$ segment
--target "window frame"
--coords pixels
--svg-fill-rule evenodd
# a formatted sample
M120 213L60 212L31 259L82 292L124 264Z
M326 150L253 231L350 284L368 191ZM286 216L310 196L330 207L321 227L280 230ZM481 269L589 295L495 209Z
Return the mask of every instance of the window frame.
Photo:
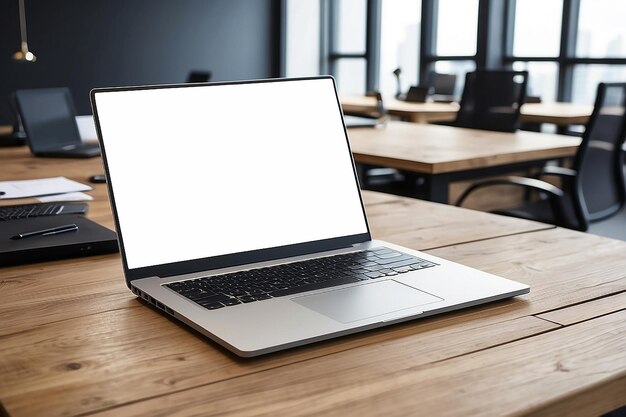
M576 57L576 48L581 0L563 0L559 53L557 57L521 56L513 54L514 29L516 0L479 0L478 26L476 54L447 56L436 54L436 43L439 0L421 0L420 46L417 79L421 82L426 79L436 62L445 61L473 61L476 68L486 68L501 69L512 68L514 62L554 62L557 66L557 83L556 100L568 102L572 99L573 78L575 66L589 64L612 65L626 65L626 57L620 58ZM364 59L366 63L366 82L365 91L377 90L379 83L380 45L382 0L365 0L367 11L366 34L366 50L362 53L342 53L336 50L337 42L336 38L338 7L337 2L332 0L319 0L321 13L320 61L320 73L337 74L337 65L340 60L351 59Z
M503 65L512 65L515 61L528 62L553 62L557 64L557 90L556 101L570 102L572 98L573 78L574 70L577 65L586 64L626 65L626 58L600 58L576 57L576 51L580 6L581 0L563 0L563 9L561 19L561 29L559 55L555 57L519 56L513 55L514 28L516 0L507 0L506 5L506 19L507 23L505 35L506 41L504 55L502 59Z
M336 77L338 65L341 60L361 59L365 60L366 68L365 81L366 79L365 91L372 91L378 88L380 53L381 7L381 0L363 0L366 4L366 21L365 30L366 34L365 51L361 53L346 53L338 51L338 40L337 36L339 21L339 2L331 0L320 0L321 20L322 24L321 33L321 55L326 58L321 65L320 72L330 74Z

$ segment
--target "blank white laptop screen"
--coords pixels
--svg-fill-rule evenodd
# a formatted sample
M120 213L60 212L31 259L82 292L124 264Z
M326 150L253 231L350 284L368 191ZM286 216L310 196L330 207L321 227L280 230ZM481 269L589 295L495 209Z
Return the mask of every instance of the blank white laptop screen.
M332 81L327 79L135 90L96 93L95 97L102 136L128 265L131 269L338 237L367 233L367 227Z

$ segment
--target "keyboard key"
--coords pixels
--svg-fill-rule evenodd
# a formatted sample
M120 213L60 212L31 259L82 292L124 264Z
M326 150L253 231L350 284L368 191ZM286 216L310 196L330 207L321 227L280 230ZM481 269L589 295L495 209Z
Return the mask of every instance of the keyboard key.
M403 255L399 252L390 252L392 253L387 253L378 255L379 258L384 259L388 259L401 256Z
M208 295L204 297L200 297L194 300L196 303L201 304L207 303L222 302L222 303L231 299L232 298L228 296L223 294L217 294L213 295Z
M290 288L278 290L270 293L271 297L280 297L310 291L357 282L360 282L360 279L353 277L347 277L341 278L333 279L318 283L314 284L310 284L297 287Z
M199 304L203 307L209 310L213 310L225 307L225 305L220 303L208 303L204 304Z
M386 268L390 268L395 270L395 268L406 266L416 263L414 258L410 258L408 259L388 264L385 265Z
M411 262L409 263L415 263L417 259L413 257L408 255L403 255L399 256L385 259L382 259L376 262L380 265L388 265L403 261L410 260Z
M190 292L186 292L184 296L194 301L199 300L205 299L209 297L217 295L212 291L207 291L209 292L198 290L199 291Z
M380 256L383 254L396 253L400 253L387 248L381 247L382 248L377 248L370 250L373 252L377 255Z

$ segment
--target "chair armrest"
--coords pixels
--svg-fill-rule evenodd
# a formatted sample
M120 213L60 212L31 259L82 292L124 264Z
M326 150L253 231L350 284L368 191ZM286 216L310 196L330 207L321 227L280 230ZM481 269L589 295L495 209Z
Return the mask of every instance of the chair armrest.
M577 171L572 169L558 166L546 166L539 175L540 177L546 175L551 175L567 177L576 177Z
M482 181L472 184L458 199L455 204L456 206L460 206L467 197L473 192L478 189L498 185L507 185L518 186L546 193L553 202L553 204L559 205L561 200L564 196L563 191L557 187L549 183L536 179L522 177L508 176L510 177L499 178Z

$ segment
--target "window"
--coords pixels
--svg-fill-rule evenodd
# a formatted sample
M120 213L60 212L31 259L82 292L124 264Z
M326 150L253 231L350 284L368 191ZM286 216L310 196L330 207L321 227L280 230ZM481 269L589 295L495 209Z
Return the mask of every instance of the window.
M552 102L556 101L557 91L558 65L554 62L513 62L513 69L517 71L525 70L529 72L529 76L527 90L527 96L533 96L540 97L543 102Z
M286 15L285 40L284 75L288 77L308 76L320 74L320 38L321 32L319 3L296 0L287 0L286 7L287 17Z
M515 5L513 56L551 57L556 57L559 55L562 14L563 4L562 0L516 0Z
M366 49L366 27L367 5L365 0L332 0L337 3L336 8L337 18L340 23L337 27L336 45L333 52L342 53L349 53L364 54Z
M335 75L337 82L338 88L341 94L354 95L364 95L366 92L366 63L365 59L350 59L349 58L338 60L335 69Z
M381 27L380 68L379 89L384 96L393 97L397 91L397 82L393 72L397 67L401 69L400 78L401 82L400 91L404 93L408 90L410 86L418 84L419 43L421 12L421 1L409 0L382 0Z
M626 2L613 0L581 0L580 6L576 55L582 57L594 57L598 58L615 57L626 57Z
M574 69L572 95L572 101L577 103L586 104L593 104L595 97L598 83L603 82L626 82L626 65L596 65L591 64L587 65L576 65Z
M509 22L514 21L514 28L508 28L513 37L508 43L511 47L503 62L512 64L515 69L527 69L529 73L529 95L540 95L543 101L572 101L583 104L593 104L598 82L626 81L626 26L622 25L626 17L626 2L611 0L509 0L510 10Z
M478 65L490 68L510 68L529 71L528 95L541 97L542 101L573 101L592 105L598 82L626 81L626 5L626 1L614 0L341 0L320 0L319 4L327 9L328 13L320 13L324 36L329 39L327 50L321 52L322 61L329 65L320 72L329 72L337 77L340 93L363 94L369 89L378 89L387 97L396 95L398 87L393 71L401 68L400 92L406 92L411 85L424 84L430 71L457 75L456 95L461 95L466 72L474 70ZM479 32L488 36L478 38Z
M478 18L478 0L439 0L437 14L435 51L437 56L472 56L476 54Z
M339 92L343 94L363 95L366 91L368 65L367 54L367 16L368 0L327 0L326 5L329 10L329 70L336 78Z

